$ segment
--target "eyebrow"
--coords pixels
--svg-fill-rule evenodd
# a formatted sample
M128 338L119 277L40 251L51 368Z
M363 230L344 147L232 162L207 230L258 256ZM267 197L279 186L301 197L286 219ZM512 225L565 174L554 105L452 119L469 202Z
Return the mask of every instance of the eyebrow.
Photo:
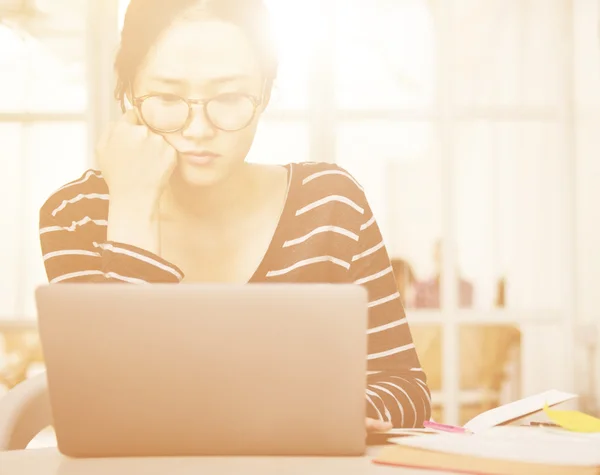
M205 82L210 85L220 85L233 82L242 82L251 79L251 76L238 74L237 75L233 75L210 78ZM151 80L165 85L172 86L178 86L187 85L188 81L178 78L164 77L160 76L156 76L151 78Z

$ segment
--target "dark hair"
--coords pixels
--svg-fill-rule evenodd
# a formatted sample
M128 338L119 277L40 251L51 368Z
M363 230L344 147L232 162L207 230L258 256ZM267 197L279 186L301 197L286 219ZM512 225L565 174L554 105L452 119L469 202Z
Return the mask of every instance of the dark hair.
M121 43L114 65L117 78L115 97L122 104L140 66L151 48L163 32L179 17L196 8L206 15L234 24L242 29L258 55L265 78L265 101L268 102L273 84L277 74L278 64L276 51L270 36L269 12L262 0L131 0L127 10L121 35Z

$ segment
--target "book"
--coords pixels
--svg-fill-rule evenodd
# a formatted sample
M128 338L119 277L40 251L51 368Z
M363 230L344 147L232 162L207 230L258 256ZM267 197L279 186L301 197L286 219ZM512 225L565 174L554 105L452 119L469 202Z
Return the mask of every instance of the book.
M488 429L495 426L509 424L517 421L536 413L543 411L546 406L550 407L575 399L578 395L553 389L518 400L489 410L475 417L466 423L463 428L473 433L477 433Z
M462 427L451 426L430 421L425 423L425 428L409 429L404 428L369 434L367 440L367 445L382 445L392 442L397 438L418 435L429 435L444 432L476 432L488 429L497 425L507 424L521 420L546 408L574 399L578 395L554 390L549 390L487 411L475 417Z
M439 434L433 437L406 437L396 440L394 445L385 447L372 462L379 464L470 474L504 475L508 474L521 475L600 475L600 434L587 434L573 433L562 430L550 430L540 427L499 426L469 434L447 433Z

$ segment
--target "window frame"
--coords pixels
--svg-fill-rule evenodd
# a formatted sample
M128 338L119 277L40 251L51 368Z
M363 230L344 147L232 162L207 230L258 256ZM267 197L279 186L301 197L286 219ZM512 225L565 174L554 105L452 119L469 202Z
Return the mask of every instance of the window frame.
M311 117L327 118L317 122L319 129L311 138L314 142L312 161L330 161L335 155L335 138L339 123L369 119L385 119L399 122L421 120L435 123L441 150L442 182L442 237L444 278L441 287L441 308L434 310L407 310L408 318L412 326L436 324L442 326L442 391L435 395L436 402L441 404L445 423L459 424L461 404L469 394L460 388L459 333L461 324L488 325L495 323L516 324L522 332L520 390L523 396L547 389L534 381L537 375L534 364L530 364L539 349L539 343L533 336L547 327L560 330L565 337L561 342L552 342L564 346L557 351L562 357L559 361L572 363L564 365L560 378L562 390L577 392L576 374L574 370L575 340L574 333L578 320L575 294L576 270L576 173L575 160L569 160L568 156L576 157L575 126L575 90L573 57L575 52L574 33L573 1L565 0L569 11L563 19L567 35L561 57L563 68L561 103L559 107L458 107L453 103L452 72L454 57L457 53L454 47L453 0L431 2L436 30L437 62L436 66L437 100L433 110L419 109L385 110L339 110L331 99L335 96L335 73L329 66L334 63L331 50L322 47L316 54L315 66L319 79L312 82L308 95L326 99L311 102ZM569 224L565 222L561 260L564 282L565 295L563 308L552 311L543 309L522 311L513 309L477 310L458 309L458 296L456 290L458 282L455 234L456 226L455 186L454 171L456 140L453 130L457 122L476 121L483 119L491 122L514 121L533 121L559 123L565 131L564 182L567 216L571 217ZM323 15L327 18L332 32L336 12L332 1L323 4ZM525 2L519 2L520 8L526 8Z

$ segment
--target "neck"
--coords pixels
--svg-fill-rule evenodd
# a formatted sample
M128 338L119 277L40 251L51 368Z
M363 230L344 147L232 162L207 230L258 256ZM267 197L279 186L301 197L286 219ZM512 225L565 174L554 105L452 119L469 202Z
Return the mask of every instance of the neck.
M247 199L252 195L255 183L251 169L248 165L244 164L235 172L219 183L205 187L193 186L186 182L177 172L173 174L167 192L166 200L167 208L178 213L182 213L191 217L206 219L221 219L240 210L251 200Z

